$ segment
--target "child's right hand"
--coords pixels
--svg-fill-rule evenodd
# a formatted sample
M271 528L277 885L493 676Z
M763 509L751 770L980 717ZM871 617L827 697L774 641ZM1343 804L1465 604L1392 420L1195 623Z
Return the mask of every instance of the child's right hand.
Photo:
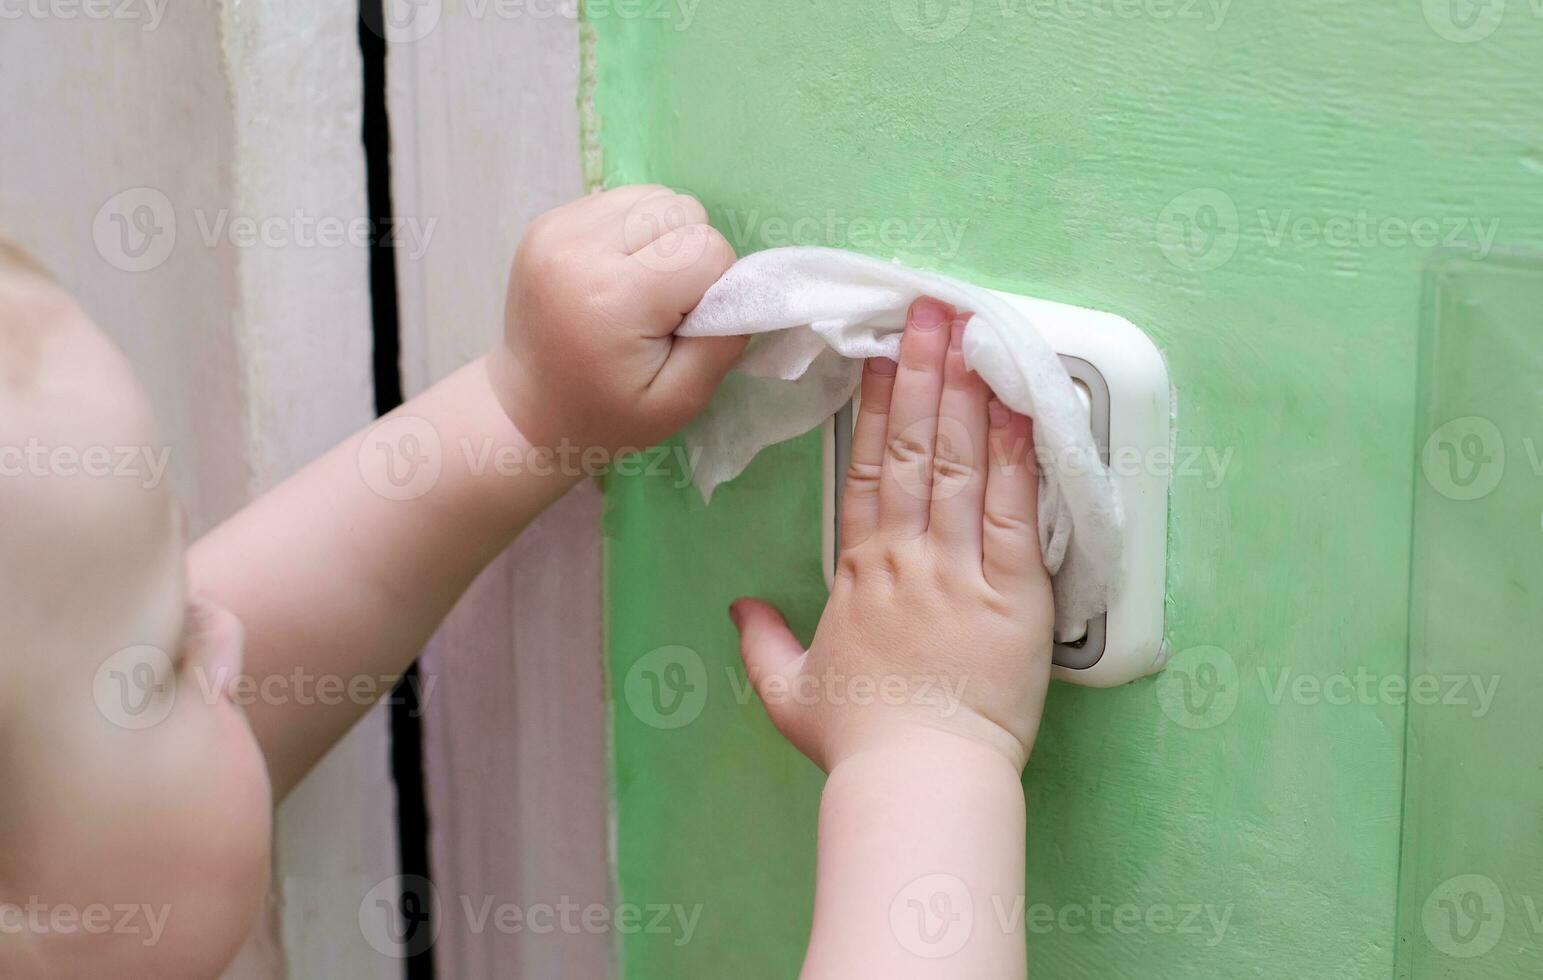
M489 376L505 412L532 446L552 448L561 444L612 451L645 448L672 434L700 411L747 343L746 337L676 338L672 332L735 260L735 251L709 221L699 201L657 185L634 185L587 196L550 211L534 221L520 244L509 281L504 339L488 358Z
M871 360L866 369L842 511L842 549L830 598L809 651L804 651L773 607L745 598L731 606L748 673L778 729L817 764L832 772L845 758L945 733L999 753L1021 772L1037 732L1050 672L1054 613L1049 577L1041 560L1036 525L1038 480L1030 421L995 402L981 378L965 368L960 347L965 321L936 300L922 299L911 308L898 362Z

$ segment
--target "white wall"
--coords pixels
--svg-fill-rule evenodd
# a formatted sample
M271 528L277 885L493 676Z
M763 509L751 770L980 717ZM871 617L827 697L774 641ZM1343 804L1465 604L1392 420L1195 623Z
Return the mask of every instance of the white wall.
M585 484L542 517L481 577L431 644L422 664L426 681L436 684L425 718L432 866L445 918L436 949L440 976L603 979L614 974L613 937L601 933L570 935L476 929L464 908L560 902L610 904L608 774L600 593L599 492ZM499 17L495 5L446 4L436 22L405 23L393 36L389 67L397 216L436 226L432 247L422 262L399 262L404 372L411 393L485 352L501 328L504 284L517 241L532 217L583 192L578 121L579 31L571 15Z
M179 3L112 4L112 17L92 20L79 6L56 5L59 16L24 16L0 23L0 230L39 255L128 353L150 394L174 452L175 479L195 531L208 527L370 418L372 413L370 304L365 250L314 244L305 231L308 219L366 217L359 125L361 86L354 3L341 0ZM382 978L400 976L400 963L384 962L362 941L357 905L369 884L395 874L394 799L389 778L384 715L369 716L279 810L276 856L277 910L264 919L231 976L284 976L278 925L295 977ZM228 233L240 217L269 222L271 244L248 245Z
M370 310L367 251L315 240L318 221L366 217L356 3L339 0L189 0L128 5L129 19L30 17L0 24L0 231L38 254L131 356L174 449L175 478L195 531L207 528L372 417ZM478 581L426 652L424 674L436 684L424 717L434 869L446 918L436 951L443 977L609 977L614 971L611 936L477 932L460 912L464 901L611 903L597 489L586 484L546 515ZM427 247L398 254L406 388L411 395L485 350L500 328L504 276L521 232L534 215L582 192L578 124L579 32L571 16L502 20L491 6L448 4L429 32L394 35L390 66L397 218L415 223ZM279 809L274 902L229 977L398 978L402 965L372 950L359 934L358 904L370 887L397 873L386 715L377 708ZM266 222L269 243L243 242L239 218Z

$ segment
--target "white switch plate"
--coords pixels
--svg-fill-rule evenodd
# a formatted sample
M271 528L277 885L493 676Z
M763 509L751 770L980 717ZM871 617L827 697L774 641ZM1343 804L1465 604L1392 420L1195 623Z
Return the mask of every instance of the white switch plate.
M1053 677L1096 688L1119 685L1161 670L1168 658L1163 638L1169 477L1171 470L1171 394L1165 360L1150 339L1130 322L1114 314L997 291L998 296L1026 314L1061 357L1074 381L1085 388L1095 442L1117 485L1125 515L1125 539L1122 572L1115 599L1107 613L1090 623L1081 641L1056 644ZM838 543L840 479L848 460L853 413L850 406L826 424L825 568L828 583L833 576Z

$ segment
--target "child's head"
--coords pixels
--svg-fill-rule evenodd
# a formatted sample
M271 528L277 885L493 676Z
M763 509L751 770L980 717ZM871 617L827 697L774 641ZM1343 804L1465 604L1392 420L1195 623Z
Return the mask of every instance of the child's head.
M243 714L218 687L240 667L241 629L229 613L187 598L182 520L168 481L153 463L163 451L147 400L123 357L58 283L20 249L0 239L0 542L0 564L7 572L0 608L0 777L7 789L0 796L0 907L8 927L0 936L0 975L214 976L242 940L265 890L269 857L270 793L263 758ZM102 928L96 909L113 909Z

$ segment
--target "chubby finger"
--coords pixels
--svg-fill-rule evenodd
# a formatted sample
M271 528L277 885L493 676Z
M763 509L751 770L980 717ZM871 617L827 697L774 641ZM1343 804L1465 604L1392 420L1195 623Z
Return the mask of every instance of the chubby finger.
M608 243L626 254L635 255L672 233L696 226L708 226L708 216L705 207L694 197L665 189L638 198L623 210L611 209L600 217L599 226L603 233L613 236Z
M887 358L872 358L866 362L861 383L859 407L852 437L849 469L844 478L841 519L841 545L843 552L867 539L877 526L879 511L879 494L888 418L897 367L896 362Z
M943 387L943 369L954 311L949 305L925 296L914 303L908 313L886 427L886 447L881 470L879 527L885 531L912 537L926 530L930 506L933 450L936 436L939 402Z
M993 399L988 406L989 429L988 444L989 453L982 523L982 567L987 583L1000 592L1011 592L1046 575L1040 551L1037 522L1039 472L1034 452L1033 432L1031 421Z
M607 215L616 216L623 214L643 199L664 194L676 194L672 189L660 184L629 184L595 191L561 205L555 211L567 214L576 219L583 219L587 227L594 227L599 220Z
M557 227L566 238L592 246L598 245L607 251L623 251L623 217L644 199L661 196L674 196L676 192L667 187L655 184L637 184L596 191L557 206L536 219L535 224L546 223Z
M928 532L941 546L978 560L981 553L982 511L986 482L989 390L980 377L966 367L962 347L968 315L954 321L944 368L944 385L940 400L938 430L934 449L932 496Z
M733 248L722 234L710 225L693 224L669 232L629 257L630 273L637 290L636 300L645 313L643 328L650 336L664 336L674 331L683 317L696 307L705 293L734 263L737 258Z
M773 688L779 681L786 682L798 674L805 652L779 612L767 603L754 599L742 598L731 604L729 615L740 635L740 649L747 675L778 731L802 749L802 734L797 704L785 697L774 696Z
M743 351L749 340L748 336L723 336L719 337L676 337L671 340L669 354L648 388L648 397L655 400L652 408L673 431L686 424L702 410Z
M668 186L655 183L640 183L621 185L590 194L577 200L588 203L594 214L621 214L643 199L668 194L672 195L678 193Z

